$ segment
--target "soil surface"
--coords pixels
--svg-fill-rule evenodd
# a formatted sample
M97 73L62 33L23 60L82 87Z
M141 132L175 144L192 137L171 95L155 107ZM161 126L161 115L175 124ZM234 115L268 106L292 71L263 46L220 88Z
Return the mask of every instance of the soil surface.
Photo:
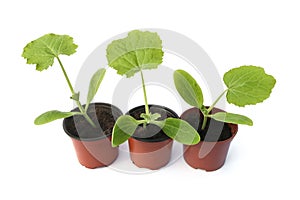
M199 109L194 108L189 111L181 116L181 120L182 119L186 121L197 130L201 138L201 141L213 142L218 141L223 141L231 137L232 135L231 130L228 124L229 123L220 122L210 118L208 118L206 126L204 130L200 130L203 122L203 115Z
M111 135L114 124L118 117L122 115L121 111L115 107L113 107L109 104L95 103L97 104L90 104L88 110L88 114L92 120L96 125L96 127L91 126L84 117L79 115L67 118L64 121L64 127L68 134L72 137L83 139L88 139L99 138ZM78 108L73 110L74 111L78 111Z
M132 137L135 139L146 142L156 142L163 141L170 138L161 130L161 128L155 125L151 124L146 125L144 128L142 123L141 126L140 124ZM179 118L177 114L173 111L165 107L156 105L149 105L149 109L152 114L157 113L158 113L162 116L157 120L163 120L170 117L175 118ZM128 114L135 118L135 119L139 120L143 119L140 116L141 113L145 113L145 106L139 106L129 111Z

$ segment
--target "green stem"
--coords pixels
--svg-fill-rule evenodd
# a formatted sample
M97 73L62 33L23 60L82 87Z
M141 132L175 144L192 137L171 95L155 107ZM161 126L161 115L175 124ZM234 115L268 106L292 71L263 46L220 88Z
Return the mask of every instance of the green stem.
M149 109L147 98L146 90L144 81L144 77L141 69L140 73L141 71L142 84L144 96L145 105L145 109L146 115L149 115L150 114Z
M140 124L146 123L146 120L136 120L137 123Z
M62 70L62 71L67 82L69 87L73 97L74 94L75 96L75 92L68 76L61 61L58 56L56 57ZM80 111L89 123L94 127L96 127L96 126L89 116L87 115L86 110L83 109L82 105L79 100L75 100L76 103Z
M87 114L88 113L84 113L84 116L89 123L95 128L97 126L95 124Z
M208 109L207 111L208 115L210 112L221 98L228 90L227 88L226 90L219 95L219 96Z
M207 115L204 115L204 117L202 125L201 130L204 130L206 126L207 122Z
M205 113L203 112L202 112L204 116L203 122L202 125L201 130L204 130L206 126L207 122L207 118L208 118L211 111L217 103L228 90L227 88L225 91L223 91L213 103L206 111Z
M58 56L56 57L59 63L64 75L70 89L73 96L75 93L71 83L65 70L61 61Z

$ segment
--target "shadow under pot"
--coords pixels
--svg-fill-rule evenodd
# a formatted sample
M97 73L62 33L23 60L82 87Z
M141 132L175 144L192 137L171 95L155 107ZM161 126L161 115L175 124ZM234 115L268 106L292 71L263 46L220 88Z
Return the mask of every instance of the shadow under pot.
M115 161L118 155L118 148L112 148L111 143L112 129L118 117L122 115L121 110L115 106L105 103L90 103L87 113L96 125L95 128L91 126L83 116L77 115L67 118L63 119L63 127L66 134L70 136L72 140L77 156L78 160L80 164L88 168L92 169L109 165ZM80 111L76 107L73 111Z
M132 137L128 139L130 153L130 157L133 163L137 166L141 168L147 168L152 170L156 170L168 164L170 160L173 142L173 140L166 135L161 129L161 128L153 124L149 124L144 127L142 123L138 127ZM163 120L170 117L175 118L179 118L177 114L169 108L157 105L149 105L149 109L151 113L158 113L162 116L157 120ZM136 119L141 121L140 114L145 112L145 106L140 106L132 109L127 113Z
M187 110L181 115L181 119L185 120L197 130L201 138L201 140L198 144L194 145L183 145L184 157L187 164L196 169L202 169L208 171L214 171L220 168L224 165L228 153L229 147L231 142L235 136L238 130L238 126L235 124L220 122L210 118L208 118L206 126L204 130L201 130L203 119L203 115L198 108L192 108ZM210 113L224 112L222 109L214 108Z

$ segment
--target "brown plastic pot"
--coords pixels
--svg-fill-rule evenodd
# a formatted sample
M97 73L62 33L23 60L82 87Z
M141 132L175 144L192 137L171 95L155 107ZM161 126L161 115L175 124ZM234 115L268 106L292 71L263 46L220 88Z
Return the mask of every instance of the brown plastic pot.
M130 157L133 163L137 166L141 168L147 168L152 170L156 170L168 164L170 160L173 142L173 140L163 133L163 131L158 127L154 125L147 125L147 131L149 130L150 137L145 136L141 137L140 131L143 129L141 124L133 135L128 141L130 153ZM162 106L154 105L149 105L150 113L160 113L162 117L158 120L162 120L169 117L179 118L175 112L168 108ZM129 114L135 118L140 120L140 114L145 112L144 106L140 106L130 110L127 114ZM153 133L152 130L156 130Z
M159 169L164 166L167 165L170 160L173 141L172 139L167 139L163 141L159 142L146 142L140 141L131 137L128 141L129 143L131 161L137 166L141 168L147 168L153 170Z
M195 145L183 145L184 157L185 160L188 165L196 169L202 169L208 171L214 171L220 168L224 165L228 152L231 142L235 136L238 130L238 126L235 124L228 124L231 133L231 137L225 140L221 141L212 142L202 141ZM183 113L181 116L181 119L186 119L190 115L194 113L199 108L191 108ZM224 111L215 107L212 112L213 113Z
M112 129L114 124L118 117L122 115L121 110L115 106L105 103L95 103L89 105L89 110L92 110L92 114L88 111L89 116L93 119L98 121L97 128L92 128L92 126L85 123L85 126L81 127L80 128L81 124L76 124L74 117L71 117L64 119L63 124L64 131L71 137L76 153L79 163L84 166L91 169L107 166L114 162L118 155L118 148L111 147L111 141ZM76 111L79 109L77 108L71 111ZM86 120L82 117L81 121ZM80 123L79 119L76 123ZM74 125L75 127L76 130L74 130Z

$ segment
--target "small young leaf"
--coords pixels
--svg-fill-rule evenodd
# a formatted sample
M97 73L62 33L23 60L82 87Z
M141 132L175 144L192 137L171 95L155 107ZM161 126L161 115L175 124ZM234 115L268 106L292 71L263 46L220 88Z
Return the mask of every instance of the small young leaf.
M113 129L112 138L112 146L115 147L123 143L129 139L134 133L136 129L139 124L136 119L128 115L124 115L120 117L119 117L116 122Z
M88 106L93 99L96 94L101 83L104 77L106 70L107 69L102 68L98 70L97 70L92 77L90 81L89 89L87 99L86 105L88 108Z
M78 93L75 93L70 97L72 100L79 101L80 96L80 92L76 92Z
M40 125L48 123L58 119L66 118L80 113L74 112L63 112L55 110L53 110L44 113L37 117L34 122L35 125Z
M251 126L253 125L253 121L249 118L245 116L237 114L230 113L224 112L219 112L212 115L210 115L210 117L218 121L229 123L238 124L242 124Z
M154 121L160 118L161 116L161 114L157 113L151 114L150 112L150 120L153 121Z
M178 92L185 101L192 106L194 106L200 109L202 108L203 104L203 96L202 91L200 87L197 83L196 81L190 74L183 70L176 70L173 75L174 77L174 81L176 88Z
M144 113L141 113L140 117L144 119L148 122L154 121L161 117L162 116L158 113L151 114L153 113L151 113L148 115Z
M158 67L158 65L162 63L163 52L162 49L162 42L160 38L157 33L153 33L148 31L143 32L143 31L134 30L134 31L129 32L127 37L123 39L116 40L109 44L106 51L107 55L108 65L116 70L118 74L123 75L125 74L127 77L131 77L137 72L143 69L153 69Z
M193 145L199 143L200 139L200 137L197 131L189 124L187 122L180 119L172 118L168 118L163 121L157 121L151 122L154 124L162 128L163 132L168 136L173 139L183 144L189 145Z
M258 104L256 103L262 102L269 97L272 90L276 82L275 78L273 76L266 74L263 68L254 66L243 66L236 68L232 69L226 73L224 75L223 79L225 83L228 88L228 91L226 96L229 103L232 103L238 106L253 105Z
M41 71L47 69L48 67L53 65L54 59L56 57L57 57L62 54L63 55L70 55L76 52L77 45L73 43L73 38L67 35L66 35L47 34L27 44L24 48L22 55L26 60L27 58L27 64L36 64L36 70Z

